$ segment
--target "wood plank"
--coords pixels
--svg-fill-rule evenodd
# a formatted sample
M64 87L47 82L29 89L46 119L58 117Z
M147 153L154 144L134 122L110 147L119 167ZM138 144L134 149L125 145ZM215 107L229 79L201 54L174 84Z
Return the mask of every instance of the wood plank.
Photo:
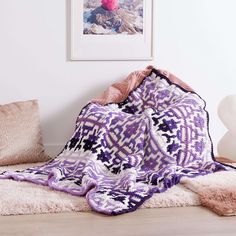
M187 207L183 208L173 208L151 209L142 209L132 213L118 216L107 216L95 213L71 213L49 214L33 215L11 216L0 216L0 236L41 236L45 235L50 236L68 236L73 235L90 236L94 235L99 236L115 236L119 235L126 236L153 236L159 235L192 236L203 235L225 236L236 235L236 217L221 217L201 207Z

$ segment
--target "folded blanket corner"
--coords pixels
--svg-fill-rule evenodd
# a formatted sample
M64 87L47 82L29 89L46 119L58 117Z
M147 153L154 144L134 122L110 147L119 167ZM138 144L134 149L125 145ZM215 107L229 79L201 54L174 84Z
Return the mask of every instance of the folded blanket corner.
M234 189L225 187L218 188L211 187L207 187L209 188L202 188L198 193L200 199L201 205L206 207L211 210L217 214L221 216L235 216L236 214L236 192Z

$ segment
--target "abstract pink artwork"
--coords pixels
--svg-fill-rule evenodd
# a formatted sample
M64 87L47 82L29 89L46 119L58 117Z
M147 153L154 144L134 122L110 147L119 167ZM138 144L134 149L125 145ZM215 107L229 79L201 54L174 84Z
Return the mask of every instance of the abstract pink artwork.
M119 34L134 35L143 34L143 0L84 0L83 9L83 34L94 35L112 35Z

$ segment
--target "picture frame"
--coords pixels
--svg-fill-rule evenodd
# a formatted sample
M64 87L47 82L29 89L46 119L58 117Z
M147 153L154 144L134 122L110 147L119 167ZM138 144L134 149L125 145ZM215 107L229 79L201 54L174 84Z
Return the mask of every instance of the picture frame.
M121 10L121 18L118 22L121 25L126 23L127 19L135 19L129 14L138 15L140 24L133 27L132 22L128 22L128 26L131 26L127 31L122 31L123 29L127 30L127 27L113 27L111 32L111 28L92 23L85 23L85 9L88 10L84 7L87 0L71 0L70 5L70 59L73 61L114 61L125 60L140 61L153 60L153 7L153 0L141 0L143 8L141 14L142 20L139 16L140 12ZM89 15L94 14L95 10L99 12L99 14L103 16L103 8L89 10ZM109 14L117 14L112 12L104 13ZM126 17L123 23L122 17ZM138 22L137 17L134 22ZM104 23L107 24L105 17ZM95 27L95 35L93 31ZM114 30L118 29L118 33Z

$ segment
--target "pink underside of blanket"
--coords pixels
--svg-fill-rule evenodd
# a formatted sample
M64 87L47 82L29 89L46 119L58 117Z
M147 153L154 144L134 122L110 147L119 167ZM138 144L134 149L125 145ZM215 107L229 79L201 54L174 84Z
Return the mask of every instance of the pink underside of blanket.
M113 84L99 96L96 98L91 100L91 102L97 103L103 105L110 103L116 103L124 101L127 97L131 91L138 87L145 77L147 77L151 72L151 70L155 67L151 66L148 66L145 70L133 72L125 79L121 81L117 82ZM158 69L159 72L165 76L172 82L180 86L186 90L188 91L192 91L194 90L185 83L172 74L164 70L160 70Z
M180 181L183 186L190 190L194 192L198 195L201 205L207 208L221 216L236 216L236 171L232 169L233 170L215 172L215 173L203 176L199 176L195 178L184 178ZM223 160L227 160L231 161L231 163L226 163L236 167L236 163L233 164L231 160L224 158L217 158L218 162L220 160L224 162Z
M200 199L201 205L206 207L221 216L235 216L236 214L236 190L231 187L210 187L206 188L201 188L201 189L198 193Z

